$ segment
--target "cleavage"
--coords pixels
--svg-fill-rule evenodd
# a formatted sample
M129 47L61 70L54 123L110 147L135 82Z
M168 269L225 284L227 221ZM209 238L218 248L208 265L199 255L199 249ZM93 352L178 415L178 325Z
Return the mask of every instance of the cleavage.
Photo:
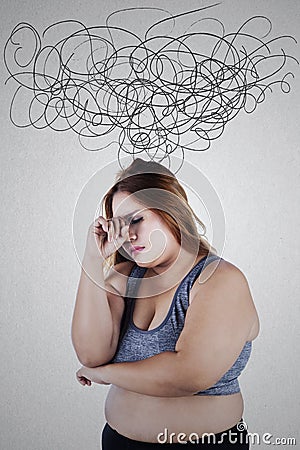
M133 310L132 316L132 320L135 326L140 329L144 331L150 331L160 326L163 322L168 314L176 291L176 286L174 288L158 296L145 298L140 298L135 300Z

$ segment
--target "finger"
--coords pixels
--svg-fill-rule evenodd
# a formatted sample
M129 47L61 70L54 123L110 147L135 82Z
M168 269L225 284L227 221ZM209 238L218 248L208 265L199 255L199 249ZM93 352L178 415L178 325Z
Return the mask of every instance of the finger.
M95 221L95 223L94 221L95 226L101 226L102 228L105 232L108 232L108 221L104 218L101 216L99 216Z
M77 375L77 379L80 384L85 385L85 381L84 377L78 377Z
M124 219L122 219L121 226L121 230L120 235L121 233L122 238L126 238L127 234L128 236L129 227L129 223L128 225Z
M112 226L112 221L110 218L107 222L107 238L108 242L111 242Z
M119 218L115 218L113 221L114 227L114 239L117 240L119 236L120 232L120 220Z
M86 385L91 386L91 381L85 377L83 376L77 376L77 378L81 385L82 384L84 386Z
M78 369L80 370L77 370L76 375L76 379L77 377L78 381L83 378L82 371L82 369Z
M107 232L103 229L101 225L98 225L93 227L93 233L96 235L100 237L106 236L107 234Z
M99 237L103 237L107 236L107 233L101 229L95 229L94 231L94 235L98 236Z

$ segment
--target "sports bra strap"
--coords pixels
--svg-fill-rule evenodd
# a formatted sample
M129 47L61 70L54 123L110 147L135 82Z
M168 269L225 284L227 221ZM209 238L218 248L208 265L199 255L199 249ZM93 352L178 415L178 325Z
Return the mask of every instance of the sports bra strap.
M185 278L187 278L189 282L189 287L191 288L202 271L212 262L217 260L221 260L223 259L219 256L213 254L208 256L201 259L191 270L187 275Z

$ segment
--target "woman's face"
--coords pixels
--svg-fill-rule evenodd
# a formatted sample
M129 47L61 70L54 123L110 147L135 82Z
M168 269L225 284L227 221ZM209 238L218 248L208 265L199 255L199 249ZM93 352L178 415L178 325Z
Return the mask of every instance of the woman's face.
M112 207L113 211L113 217L123 217L129 225L129 241L123 244L123 248L139 266L152 267L167 264L175 259L180 249L180 246L166 224L160 216L154 212L146 208L136 201L134 194L122 192L116 192L113 197Z

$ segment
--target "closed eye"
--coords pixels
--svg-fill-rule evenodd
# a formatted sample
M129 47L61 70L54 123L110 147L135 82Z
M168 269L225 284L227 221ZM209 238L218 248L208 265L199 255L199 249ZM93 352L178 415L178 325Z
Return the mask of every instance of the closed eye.
M143 217L139 217L141 218L133 219L132 219L130 223L133 224L135 224L143 220Z

